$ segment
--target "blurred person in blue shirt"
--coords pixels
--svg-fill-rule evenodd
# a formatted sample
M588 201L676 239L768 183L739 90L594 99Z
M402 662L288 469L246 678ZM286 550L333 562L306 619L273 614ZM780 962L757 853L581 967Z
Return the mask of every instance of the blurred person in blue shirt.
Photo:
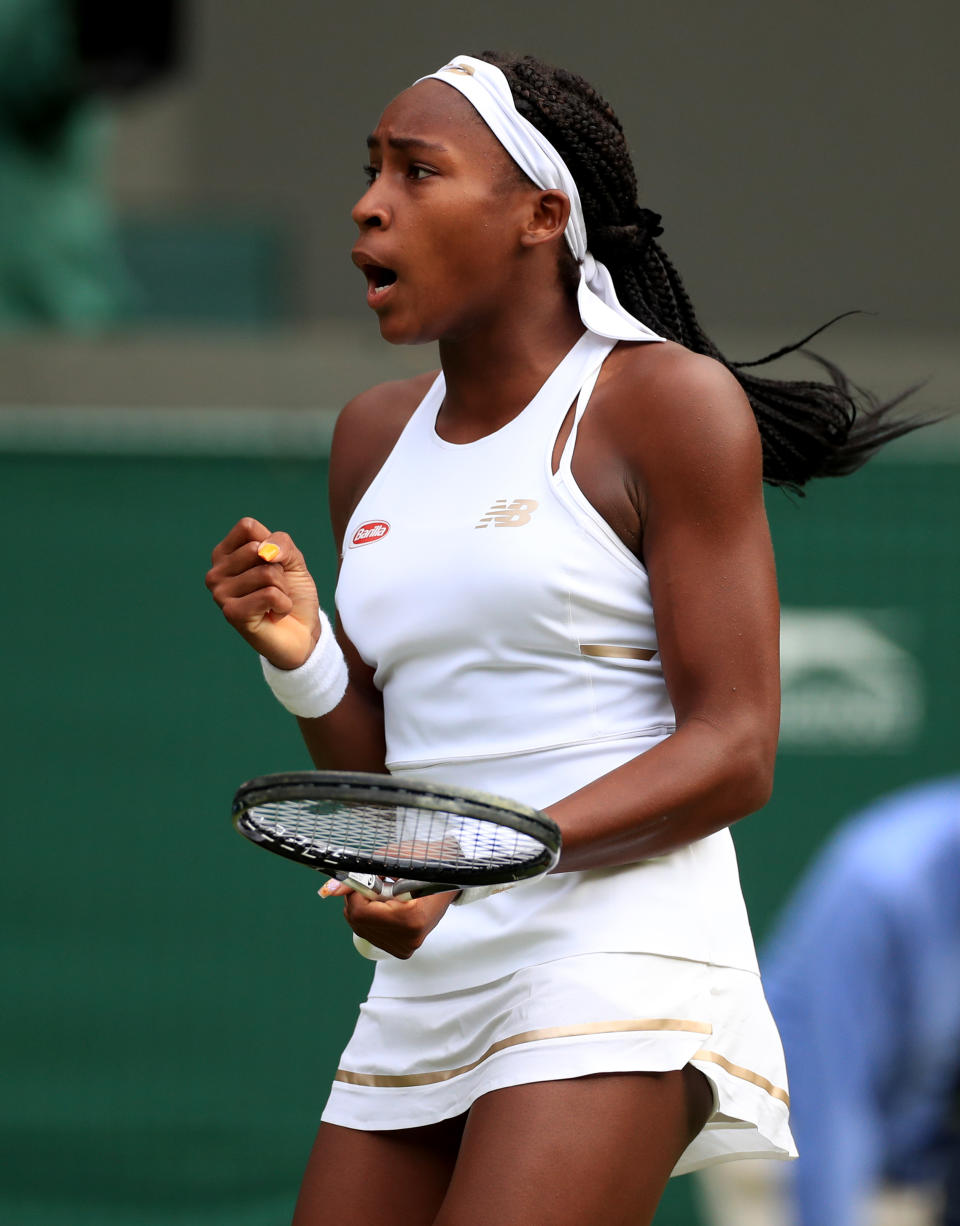
M810 869L783 915L762 959L766 994L781 1032L787 1057L792 1102L791 1117L800 1157L787 1177L798 1226L851 1226L862 1221L865 1202L884 1184L934 1189L937 1221L960 1224L960 1132L956 1113L960 1080L960 776L906 789L879 801L844 825Z

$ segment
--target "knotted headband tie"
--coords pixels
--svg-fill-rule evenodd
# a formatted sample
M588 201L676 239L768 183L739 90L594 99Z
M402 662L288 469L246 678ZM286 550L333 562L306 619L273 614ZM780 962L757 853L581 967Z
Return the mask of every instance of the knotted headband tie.
M458 56L442 69L418 80L437 79L457 89L472 105L511 157L530 179L542 190L559 189L570 199L570 215L565 232L566 240L579 265L580 275L577 298L580 317L587 329L601 336L632 341L659 341L663 339L638 320L619 302L609 270L588 250L586 228L579 192L570 170L551 142L517 110L506 76L496 66L470 56Z

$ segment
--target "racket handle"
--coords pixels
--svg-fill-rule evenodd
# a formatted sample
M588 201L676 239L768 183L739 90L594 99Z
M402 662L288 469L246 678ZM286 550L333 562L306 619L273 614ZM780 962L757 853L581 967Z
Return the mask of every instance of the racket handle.
M408 901L421 894L435 892L435 887L423 882L406 880L386 882L381 878L375 878L371 875L357 876L347 874L337 878L341 883L348 885L356 892L368 899L376 901Z
M403 901L407 901L415 897L424 897L435 893L448 892L457 888L448 884L439 884L407 879L400 879L392 882L385 888L383 897Z
M341 875L337 873L337 879L364 897L371 900L381 900L383 896L382 891L375 888L373 883L376 879L372 875L356 876L348 874Z

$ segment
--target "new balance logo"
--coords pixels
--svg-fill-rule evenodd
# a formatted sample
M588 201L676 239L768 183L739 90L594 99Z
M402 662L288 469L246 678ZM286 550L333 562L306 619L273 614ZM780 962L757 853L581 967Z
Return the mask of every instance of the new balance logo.
M518 527L529 523L532 515L539 505L537 500L529 499L516 499L508 504L506 499L501 499L496 501L474 527L478 529L490 526L499 527Z

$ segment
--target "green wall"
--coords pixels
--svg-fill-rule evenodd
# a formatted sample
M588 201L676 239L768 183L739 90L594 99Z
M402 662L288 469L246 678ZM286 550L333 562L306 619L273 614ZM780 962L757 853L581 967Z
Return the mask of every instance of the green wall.
M307 765L291 722L265 695L251 652L227 628L202 585L210 547L244 512L294 532L330 597L335 559L326 524L324 464L319 460L183 459L0 455L0 505L6 530L6 597L0 610L4 644L3 982L0 1219L24 1226L193 1225L274 1226L287 1220L335 1060L370 972L351 949L334 903L321 904L307 871L260 854L232 833L227 813L234 786L255 773ZM793 612L840 605L862 626L875 625L926 706L904 729L905 749L834 726L783 750L774 802L737 830L745 888L759 935L824 833L854 807L892 786L957 768L955 698L960 684L955 615L960 595L958 467L950 463L884 463L844 482L823 484L801 503L774 493L769 499L785 602ZM680 1180L658 1216L658 1226L692 1222L690 1181ZM797 685L835 687L828 670Z

